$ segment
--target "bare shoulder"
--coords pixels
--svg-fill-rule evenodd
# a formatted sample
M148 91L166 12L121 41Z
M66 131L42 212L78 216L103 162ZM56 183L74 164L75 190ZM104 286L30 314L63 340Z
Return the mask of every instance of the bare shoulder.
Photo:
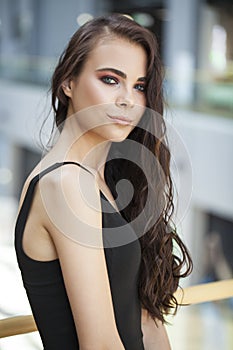
M71 165L61 166L54 171L47 174L40 180L38 189L47 219L44 225L54 239L58 239L59 235L61 239L60 233L76 241L89 245L91 237L100 237L100 232L102 228L100 195L94 175L77 166L70 164Z
M27 177L24 182L22 188L19 201L19 211L20 209L23 201L25 197L25 195L31 182L33 178L41 172L41 162L35 166Z
M59 249L68 245L70 240L80 243L84 245L102 247L102 221L100 195L96 184L95 175L76 165L70 164L64 166L56 167L40 178L34 190L33 198L24 233L24 241L23 241L25 252L30 256L38 260L49 260L53 259L57 256ZM29 175L24 184L18 210L20 209L31 181L37 175L42 174L43 170L48 169L50 165L43 166L39 163Z
M84 168L74 164L66 164L68 165L58 167L49 172L44 176L39 179L40 184L39 185L40 188L46 188L46 190L57 189L61 183L61 179L62 182L66 181L70 184L76 182L76 187L78 182L81 178L82 183L81 185L85 187L89 185L89 182L92 183L95 176L94 172L87 169L88 171L84 170ZM56 163L44 163L42 159L32 170L25 180L22 188L20 197L19 206L20 207L22 203L28 188L33 178L41 174L42 175L44 171L48 169Z
M59 205L66 205L66 200L70 201L73 199L85 202L89 205L88 199L95 200L93 199L98 199L98 188L96 183L94 174L91 173L79 166L72 164L66 164L66 165L58 167L41 178L39 182L39 187L42 195L49 193L54 200L59 200Z

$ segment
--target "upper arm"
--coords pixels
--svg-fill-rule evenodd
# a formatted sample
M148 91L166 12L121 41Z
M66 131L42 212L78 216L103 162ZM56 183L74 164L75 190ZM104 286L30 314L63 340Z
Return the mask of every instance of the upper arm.
M81 189L77 180L81 171L74 170L75 166L67 168L56 180L45 180L41 192L44 197L44 204L47 211L48 218L47 227L56 248L61 267L66 288L76 327L81 348L85 349L96 347L96 344L104 343L109 344L114 340L117 349L123 349L117 330L114 317L114 313L103 246L102 235L102 219L100 197L93 177L85 173L85 180L83 177Z
M153 350L159 348L157 349L164 350L171 350L171 346L170 345L168 336L165 327L162 323L162 322L158 320L154 321L150 316L148 312L144 309L142 309L141 325L142 327L143 337L143 341L145 350Z

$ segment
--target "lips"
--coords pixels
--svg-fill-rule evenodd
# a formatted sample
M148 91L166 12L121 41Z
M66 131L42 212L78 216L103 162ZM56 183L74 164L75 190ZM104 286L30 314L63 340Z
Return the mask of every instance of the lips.
M123 125L128 125L132 123L132 120L126 117L120 116L109 116L108 114L108 116L113 122Z

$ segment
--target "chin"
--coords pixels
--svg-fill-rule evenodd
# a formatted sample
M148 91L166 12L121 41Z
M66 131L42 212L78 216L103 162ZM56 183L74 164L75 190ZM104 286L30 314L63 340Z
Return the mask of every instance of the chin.
M113 129L113 128L106 130L102 131L100 136L102 136L106 141L117 142L121 142L125 140L133 129L135 127L129 126L120 126L120 128L118 127Z
M121 142L125 140L128 136L132 130L132 128L130 128L130 129L122 131L122 132L115 133L110 137L110 141L115 142Z

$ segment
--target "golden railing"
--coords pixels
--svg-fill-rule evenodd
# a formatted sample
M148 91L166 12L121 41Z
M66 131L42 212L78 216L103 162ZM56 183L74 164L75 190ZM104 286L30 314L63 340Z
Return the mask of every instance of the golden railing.
M231 280L226 280L196 285L177 290L175 296L179 304L188 305L225 299L233 297L233 279L229 279ZM11 317L0 320L0 338L33 332L37 330L36 324L32 315L26 315L22 316Z

